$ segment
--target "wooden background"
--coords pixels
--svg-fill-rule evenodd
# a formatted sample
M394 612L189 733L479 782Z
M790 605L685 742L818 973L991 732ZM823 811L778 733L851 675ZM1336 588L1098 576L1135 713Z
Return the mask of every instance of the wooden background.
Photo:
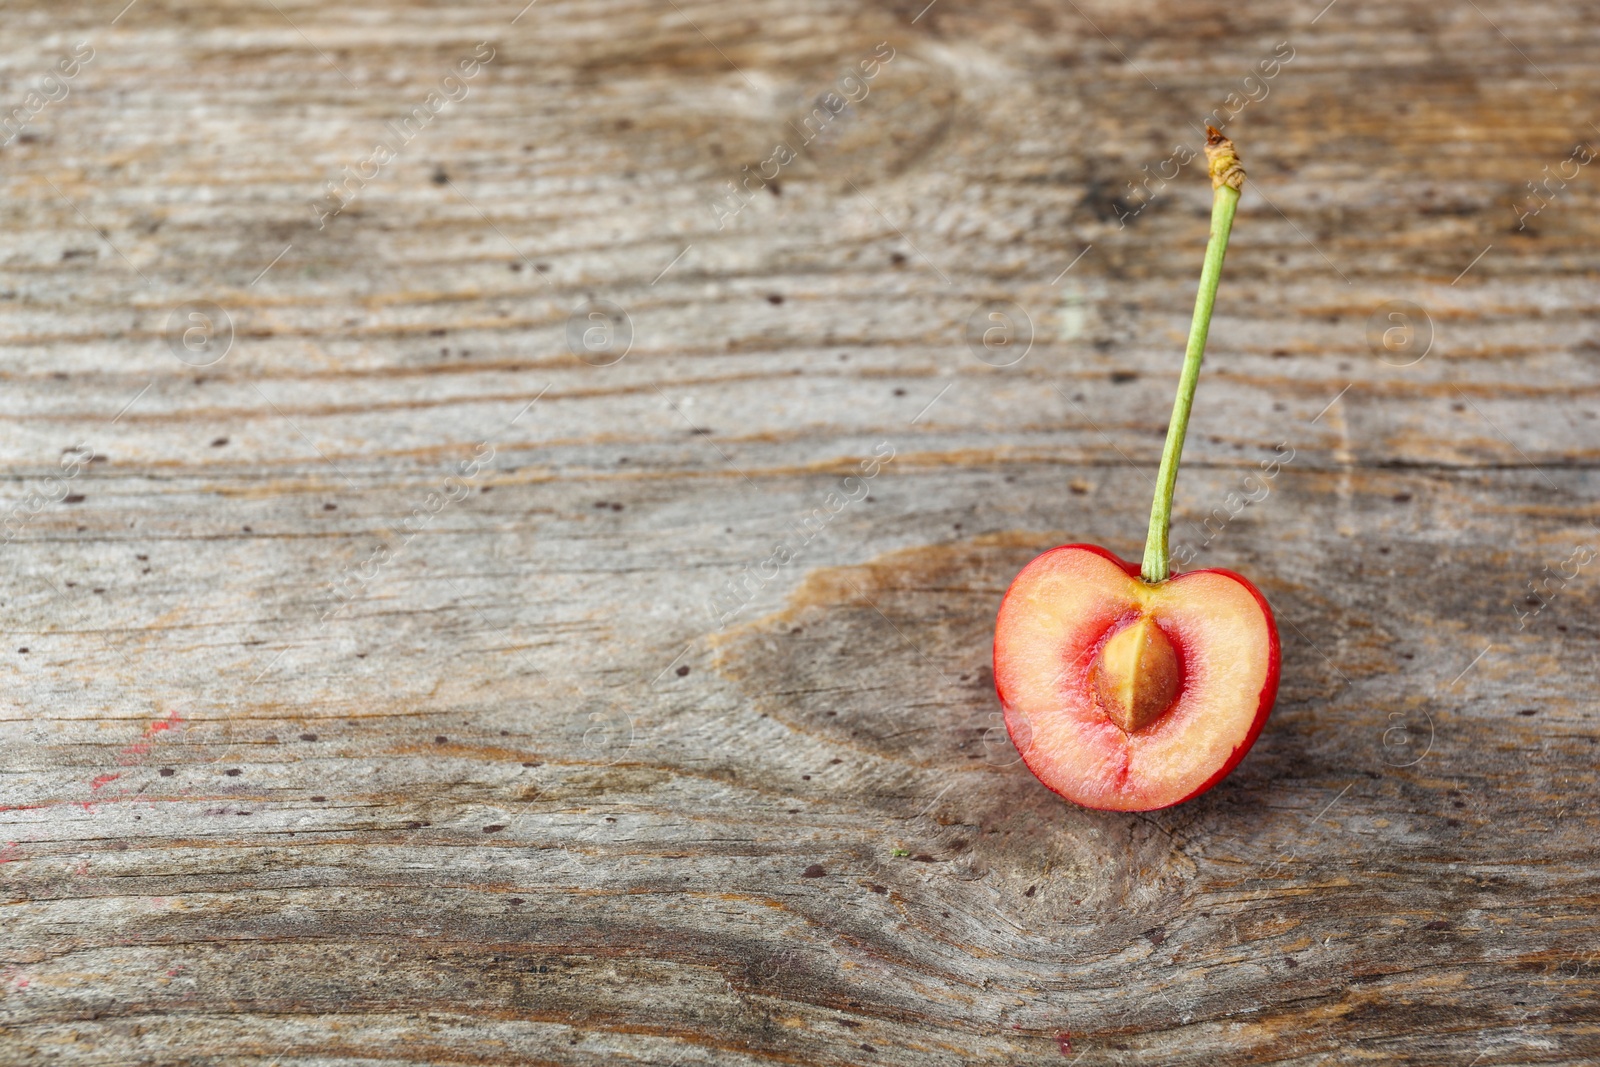
M0 439L5 690L0 759L0 1061L9 1064L906 1064L1576 1064L1600 1061L1596 534L1598 178L1573 153L1600 140L1596 23L1582 3L1307 2L541 0L537 3L22 1L5 4L0 103L28 124L0 153ZM1199 167L1132 189L1251 91L1228 127L1250 168L1178 492L1175 544L1254 579L1278 611L1285 652L1279 707L1239 771L1196 802L1144 816L1077 811L1034 782L1003 738L988 665L993 612L1012 575L1039 550L1082 539L1137 559L1202 250L1210 192ZM322 228L312 205L483 41L494 58ZM885 43L893 54L850 107L720 228L713 204ZM1014 344L993 353L966 340L990 302L1009 302ZM616 346L577 359L590 302L604 302ZM892 457L836 515L826 501L876 450ZM1261 500L1239 508L1251 471L1293 450ZM84 41L78 73L28 97Z

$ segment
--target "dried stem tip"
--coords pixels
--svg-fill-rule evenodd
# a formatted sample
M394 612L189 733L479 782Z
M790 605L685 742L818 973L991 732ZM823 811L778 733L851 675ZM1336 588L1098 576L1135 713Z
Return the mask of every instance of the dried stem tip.
M1235 191L1241 191L1245 173L1232 141L1215 128L1208 125L1205 152L1214 189L1227 185Z

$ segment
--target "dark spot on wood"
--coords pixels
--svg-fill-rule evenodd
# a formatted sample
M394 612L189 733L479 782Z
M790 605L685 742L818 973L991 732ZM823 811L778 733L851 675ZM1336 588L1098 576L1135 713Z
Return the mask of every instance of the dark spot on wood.
M299 737L300 741L310 742L314 742L318 740L318 735L315 733L302 733Z
M906 396L908 391L903 388L896 388L892 391L894 396L901 397Z
M240 768L229 768L223 772L226 776L233 777L237 777L241 775L242 771Z
M482 827L482 832L486 834L490 834L499 832L505 829L505 824L490 824Z
M436 185L445 185L450 181L447 173L442 166L437 166L434 171L431 178L432 182Z
M1424 925L1424 929L1438 931L1450 930L1452 927L1452 922L1445 920L1436 920L1428 922Z
M25 646L21 647L17 650L19 654L29 654L29 648Z
M686 677L690 672L690 665L683 665L678 667L675 673L679 677Z
M1392 500L1397 503L1405 503L1410 502L1413 498L1411 493L1398 493L1393 495Z
M85 498L85 496L81 494L69 494L63 498L63 503L68 504L74 504L82 502Z
M1135 381L1139 378L1138 372L1130 371L1113 371L1110 375L1110 381L1114 384L1124 384Z
M810 864L802 873L802 877L807 878L817 878L824 877L826 873L825 869L819 864Z
M164 767L159 769L159 775L162 777L172 777L175 773L175 769L170 767Z
M229 442L229 438L225 436L216 438L211 442L211 447L225 447Z
M775 293L767 295L767 299L770 304L777 305L781 305L784 301L784 297L780 294Z
M337 510L337 505L331 502L323 504L323 511L333 511Z
M888 888L882 885L875 884L870 887L871 892L875 894L884 895L888 893Z
M311 802L319 803L326 802L326 797L321 795L317 795L309 798Z
M936 862L935 858L931 855L926 853L920 853L909 858L916 862Z
M899 252L895 252L890 255L889 259L892 266L899 267L904 266L907 262L907 258L905 254Z
M440 744L447 743L447 735L437 735L434 739L435 743Z
M1518 714L1522 716L1532 716L1537 714L1537 709L1531 708L1518 710Z
M1155 946L1159 947L1166 940L1167 932L1164 926L1159 926L1143 932L1141 936L1145 937L1148 940Z
M1036 885L1031 885L1024 891L1023 896L1027 898L1031 898L1035 895L1036 889Z
M619 512L624 510L624 504L614 502L610 505L610 509L614 512Z
M520 765L525 768L536 768L543 765L543 761L533 761L529 762L524 762Z

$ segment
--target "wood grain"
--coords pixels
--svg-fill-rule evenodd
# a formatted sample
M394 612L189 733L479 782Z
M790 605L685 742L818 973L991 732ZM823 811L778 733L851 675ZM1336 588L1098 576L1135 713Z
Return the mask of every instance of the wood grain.
M1597 489L1597 177L1563 162L1600 136L1592 63L1600 36L1582 4L902 2L230 3L8 4L0 117L23 107L28 126L0 150L0 441L7 688L0 738L0 1060L9 1064L1334 1064L1585 1064L1600 1059L1596 596ZM1250 168L1178 491L1174 545L1257 581L1277 611L1286 646L1280 703L1252 755L1218 789L1177 809L1137 816L1077 811L1037 785L1004 739L988 665L993 610L1014 572L1053 543L1092 540L1137 559L1206 228L1209 188L1197 168L1142 184L1246 92L1228 127ZM320 226L315 205L483 44L493 57ZM966 338L998 303L1032 344L979 357ZM819 128L731 217L725 188ZM864 96L833 114L825 99L886 46ZM94 53L35 110L28 96L83 41ZM866 497L830 513L827 496L878 456ZM570 347L597 323L629 335L627 354ZM1264 499L1238 508L1249 474L1288 454ZM1394 301L1412 306L1408 347L1382 348ZM761 569L781 541L795 562Z

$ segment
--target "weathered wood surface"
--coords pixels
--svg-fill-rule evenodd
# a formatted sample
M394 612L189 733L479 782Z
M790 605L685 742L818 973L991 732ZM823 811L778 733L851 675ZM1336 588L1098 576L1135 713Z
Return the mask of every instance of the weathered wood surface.
M0 769L0 1061L19 1064L1457 1064L1591 1063L1600 1058L1595 570L1581 549L1595 545L1597 180L1572 154L1596 134L1596 27L1583 4L1391 3L755 2L258 3L6 4L3 103L31 120L0 153L0 392L6 688ZM1176 544L1256 580L1278 610L1286 650L1280 704L1249 760L1203 799L1146 817L1076 811L1037 785L998 734L987 642L999 593L1031 555L1062 540L1097 541L1136 558L1204 238L1209 188L1194 165L1156 195L1127 188L1184 147L1283 41L1293 53L1228 125L1251 168L1179 488ZM483 42L493 58L322 228L313 205ZM771 157L886 42L868 91L719 228L718 191ZM968 317L992 300L1025 308L1035 337L1025 359L995 368L968 350ZM632 349L615 364L568 350L569 316L591 299L625 309ZM1432 343L1379 359L1388 301L1426 309ZM863 498L799 532L846 476L890 450ZM35 114L26 94L82 41L94 52ZM1293 449L1263 498L1222 522L1250 472ZM748 567L770 578L722 625L726 586ZM199 300L227 309L209 340L173 309ZM795 561L762 567L783 540Z

